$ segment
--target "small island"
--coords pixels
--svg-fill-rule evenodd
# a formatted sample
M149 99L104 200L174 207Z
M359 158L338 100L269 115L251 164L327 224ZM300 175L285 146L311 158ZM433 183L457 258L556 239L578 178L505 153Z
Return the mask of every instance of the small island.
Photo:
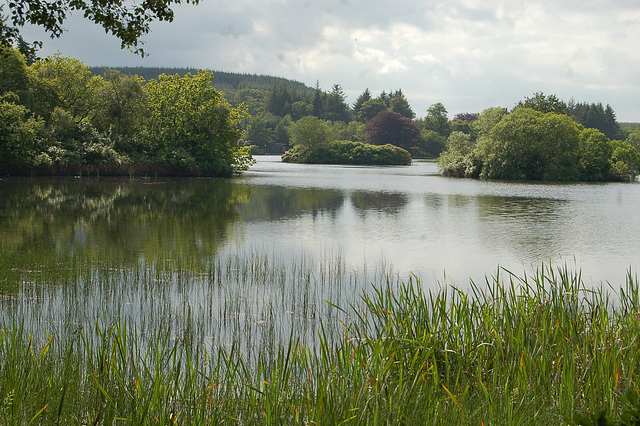
M418 128L408 119L396 113L384 111L400 123L407 122L410 129L416 128L413 135L408 134L401 128L391 134L380 134L379 128L375 125L384 119L385 114L380 112L367 126L367 142L344 140L334 140L334 134L331 124L314 116L307 116L290 125L289 130L291 140L293 147L282 155L282 162L321 164L372 165L410 165L412 160L411 153L400 146L404 140L418 139L420 133ZM388 133L389 129L385 128Z

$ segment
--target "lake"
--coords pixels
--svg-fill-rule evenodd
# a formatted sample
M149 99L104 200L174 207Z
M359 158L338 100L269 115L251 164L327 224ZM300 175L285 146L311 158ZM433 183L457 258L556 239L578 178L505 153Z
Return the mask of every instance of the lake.
M636 272L640 266L640 185L615 183L597 184L522 183L446 178L438 175L437 164L417 161L410 167L355 167L282 164L276 156L258 157L258 163L240 179L252 187L260 202L250 201L239 208L243 220L235 223L236 235L241 235L234 243L266 247L271 250L309 253L316 256L327 250L340 250L351 265L356 268L381 262L391 264L404 277L411 273L418 275L429 285L445 282L464 287L470 278L478 281L504 267L517 274L533 270L545 262L581 270L585 282L596 283L608 280L614 283L623 282L629 268Z
M419 276L426 287L444 283L465 287L471 279L479 282L502 267L520 275L547 263L581 270L584 282L597 284L607 280L614 284L622 283L629 268L636 273L640 266L640 184L606 183L607 184L502 182L439 177L435 163L419 162L403 167L362 167L285 164L276 156L257 156L257 163L240 177L228 180L204 179L113 179L89 177L70 179L25 179L9 178L0 180L0 254L8 271L26 262L38 265L52 261L52 256L88 253L95 259L107 256L126 263L152 259L206 259L212 256L263 250L285 259L303 256L314 258L340 256L349 270L360 271L385 266L404 279L413 274Z
M611 285L617 291L630 269L635 276L640 266L640 183L573 184L504 182L439 177L436 164L421 161L405 167L361 167L283 164L277 156L259 156L249 171L234 179L169 179L140 176L132 179L87 177L45 179L3 178L0 182L0 325L21 324L45 342L48 335L73 336L78 332L125 322L139 338L169 329L175 337L190 336L196 346L236 348L252 360L295 335L308 345L316 344L319 330L338 336L347 314L334 306L347 307L372 286L391 285L417 277L425 290L436 290L450 284L465 289L504 268L518 276L533 273L545 263L580 273L586 286Z

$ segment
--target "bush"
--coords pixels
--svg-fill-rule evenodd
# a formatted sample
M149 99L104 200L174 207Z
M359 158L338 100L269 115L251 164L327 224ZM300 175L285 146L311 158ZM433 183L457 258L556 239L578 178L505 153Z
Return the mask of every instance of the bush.
M362 165L411 165L411 156L407 150L389 144L380 146L368 144L360 142L346 141L334 141L315 149L310 149L306 146L298 145L286 152L282 157L282 162L320 164L339 164Z

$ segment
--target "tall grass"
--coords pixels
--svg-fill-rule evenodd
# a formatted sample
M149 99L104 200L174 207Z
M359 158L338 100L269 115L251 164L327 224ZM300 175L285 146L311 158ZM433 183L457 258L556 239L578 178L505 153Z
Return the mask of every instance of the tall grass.
M3 300L0 345L0 424L117 424L392 424L538 424L636 422L640 419L638 379L640 355L639 282L630 274L621 287L586 288L578 273L543 265L533 276L518 277L503 270L482 284L471 283L469 291L448 287L425 291L417 278L400 284L389 271L377 271L372 286L371 277L353 276L339 256L316 263L305 257L288 263L252 252L222 260L216 259L203 271L147 265L117 270L106 265L78 268L75 278L62 285L54 277L25 279L21 291Z

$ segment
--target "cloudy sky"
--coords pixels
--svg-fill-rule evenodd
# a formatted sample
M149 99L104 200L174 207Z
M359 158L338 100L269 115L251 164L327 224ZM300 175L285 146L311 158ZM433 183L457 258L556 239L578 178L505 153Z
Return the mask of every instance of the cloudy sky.
M24 29L25 39L40 39L46 43L40 55L56 53L77 58L88 65L194 67L225 71L281 76L315 86L317 80L326 91L336 82L343 87L351 104L366 87L375 95L383 91L402 89L419 118L432 103L443 102L451 117L459 112L479 112L488 107L499 106L511 108L520 100L541 91L567 101L573 97L578 102L600 102L613 106L619 121L640 122L640 3L636 0L393 0L327 0L321 1L287 0L203 0L199 6L177 5L174 23L154 23L151 33L143 38L148 57L142 58L121 50L119 41L97 26L74 16L65 23L67 31L60 39L50 40L36 29Z

